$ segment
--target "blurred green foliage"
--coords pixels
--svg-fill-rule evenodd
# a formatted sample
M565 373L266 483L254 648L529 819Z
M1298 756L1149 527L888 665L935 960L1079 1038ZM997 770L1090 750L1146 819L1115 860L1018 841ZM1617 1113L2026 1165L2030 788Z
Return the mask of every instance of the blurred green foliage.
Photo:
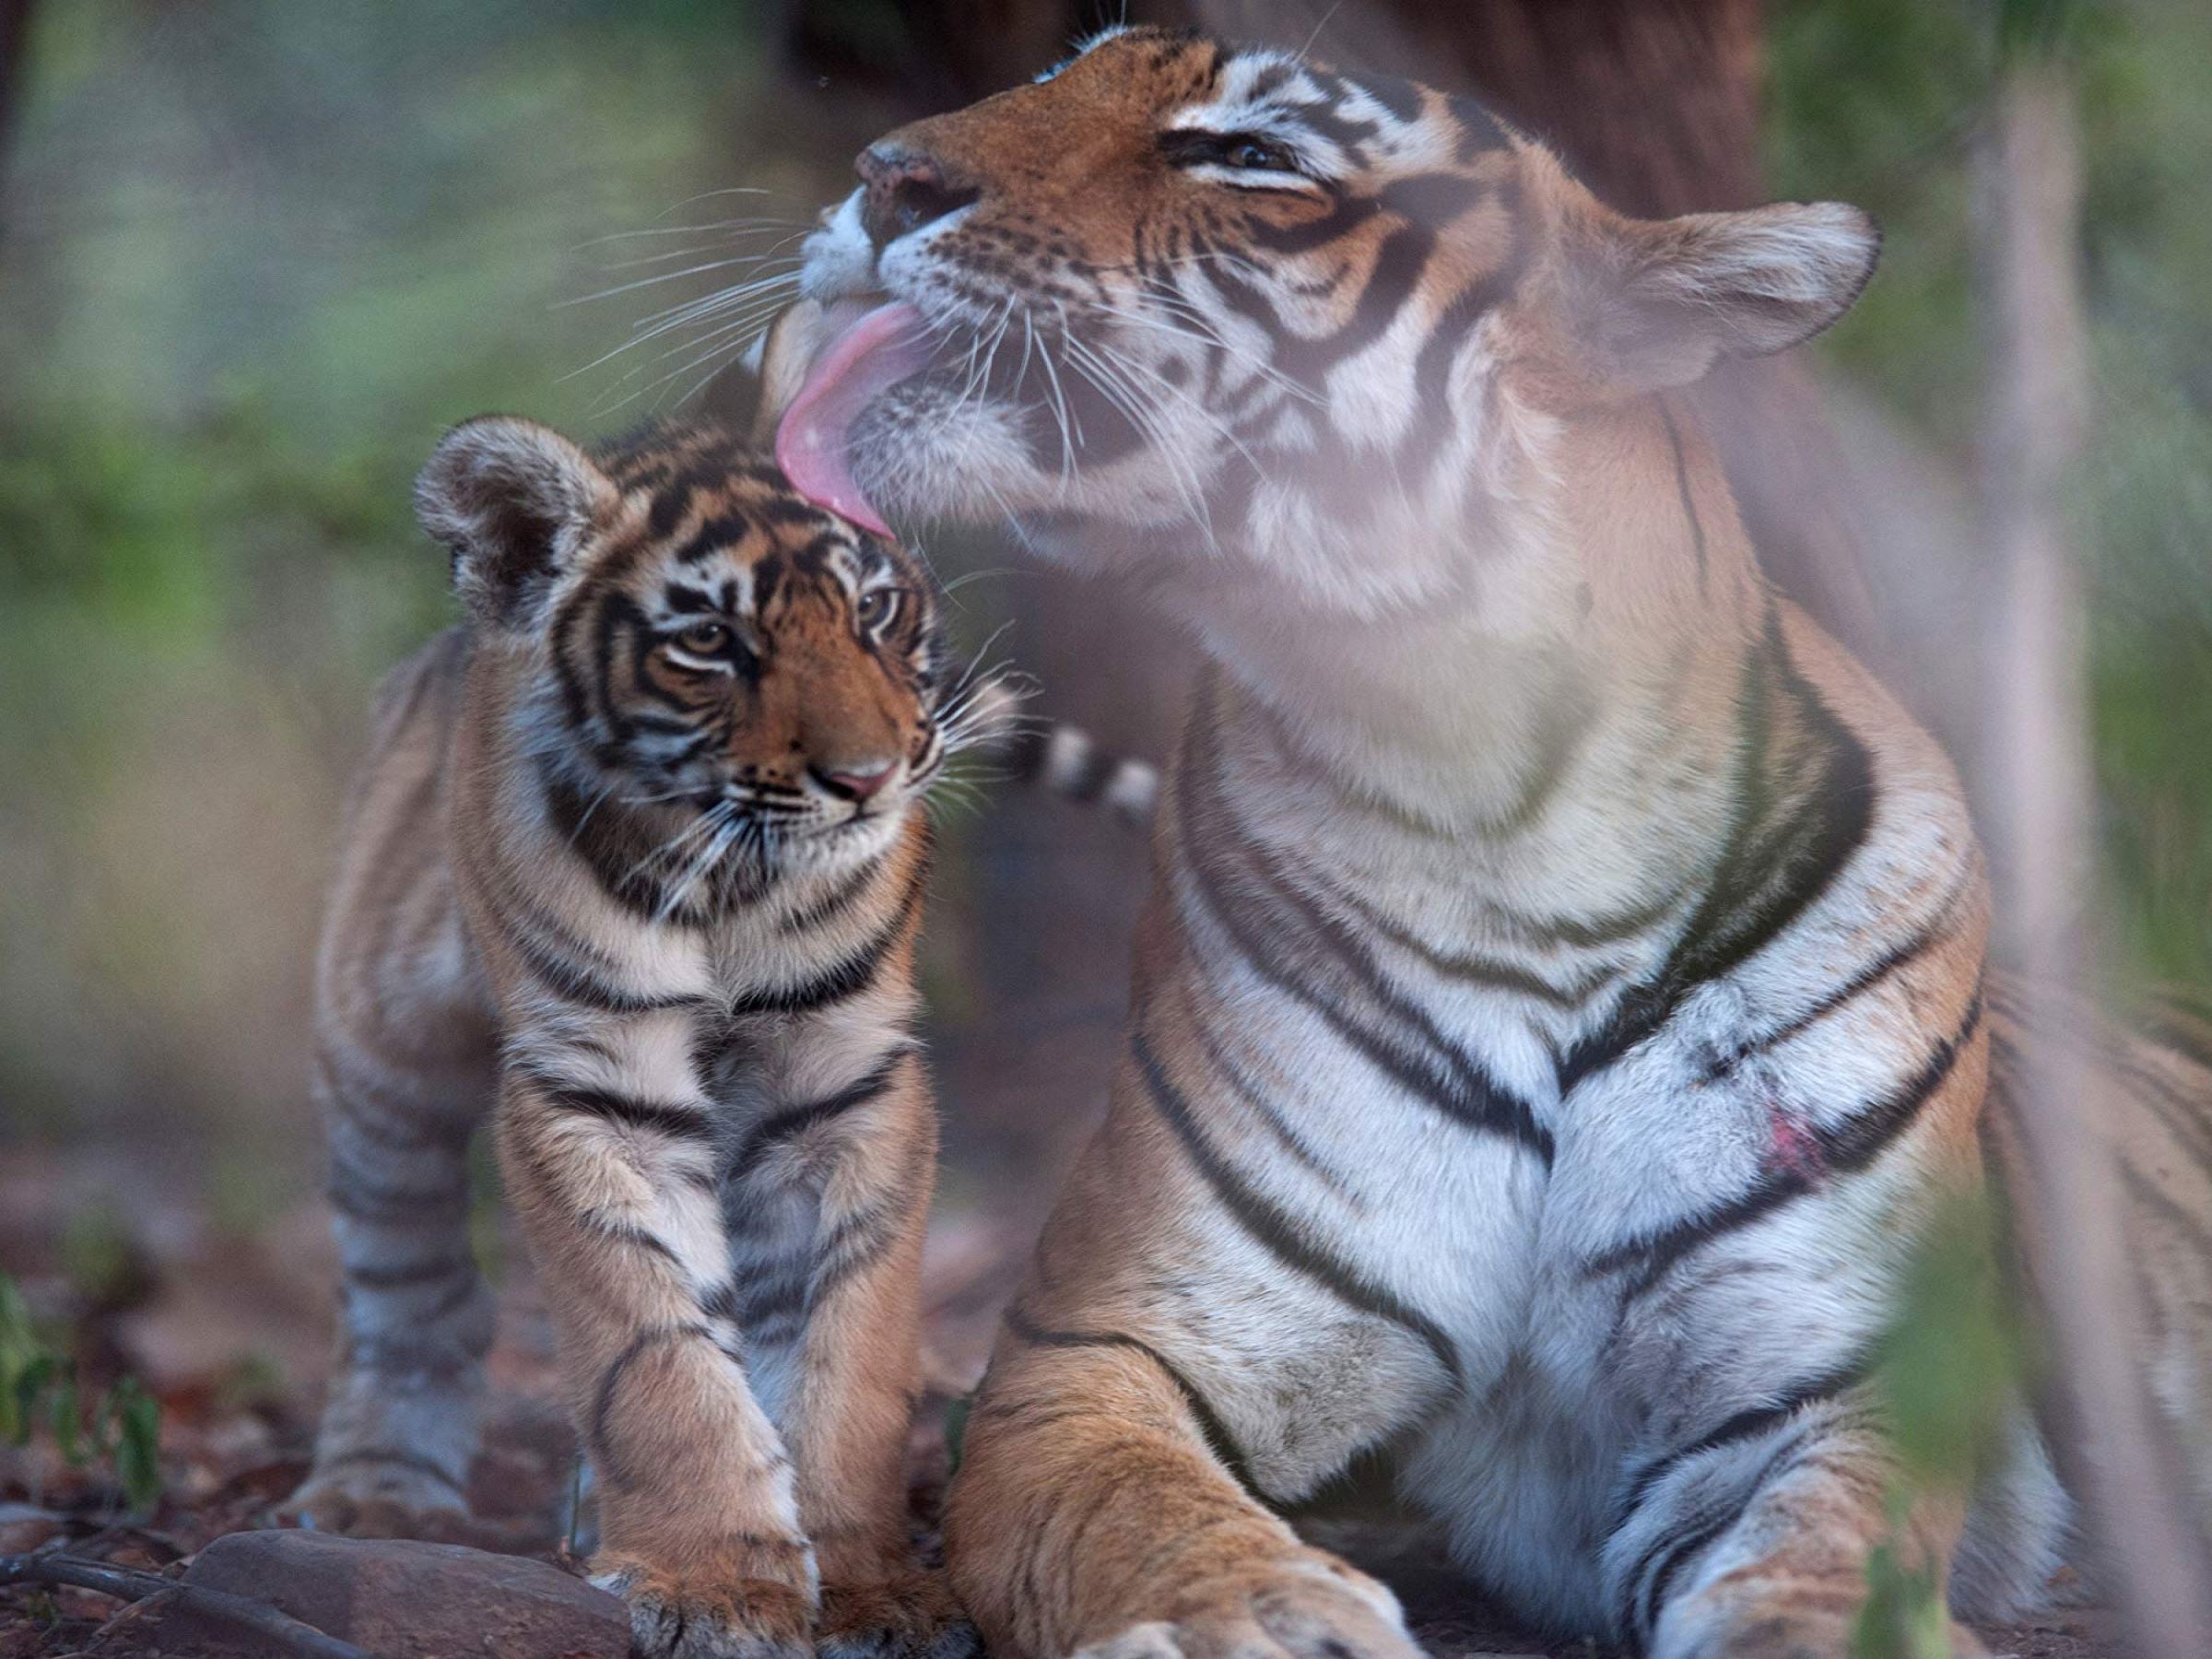
M442 560L411 525L411 476L443 425L490 407L518 408L585 434L627 426L690 383L691 337L677 335L597 364L645 313L705 290L808 219L821 194L814 113L769 86L756 6L703 0L502 0L459 8L422 0L359 7L237 0L191 6L76 0L40 6L0 199L0 771L26 784L0 797L0 1129L212 1125L175 1154L221 1164L203 1176L215 1198L276 1180L312 1139L304 1094L305 966L345 770L374 677L448 618Z
M40 1327L15 1281L0 1274L0 1444L24 1447L42 1429L67 1466L80 1470L105 1463L112 1471L126 1512L147 1514L160 1497L164 1486L159 1465L159 1405L134 1377L124 1374L105 1389L88 1394L81 1387L76 1365L53 1334Z
M294 1185L313 1138L300 1088L312 930L344 775L374 676L448 616L441 562L410 525L407 483L442 424L504 406L583 433L615 429L684 389L693 352L681 330L611 357L640 318L747 270L716 263L775 250L843 180L852 143L881 123L843 88L794 84L773 68L768 7L708 0L385 0L373 6L307 6L282 0L71 0L41 6L0 194L0 1105L8 1127L140 1132L191 1122L169 1149L218 1165L202 1177L218 1197ZM2112 0L2071 9L2089 169L2086 242L2101 395L2079 517L2095 573L2096 717L2112 928L2128 966L2151 976L2212 982L2212 10L2195 0ZM1777 194L1864 201L1888 227L1883 275L1827 348L1833 366L1959 477L1970 477L1983 375L1968 246L1970 153L2000 58L1995 0L1779 0L1770 12L1769 172ZM936 972L932 995L957 1008L963 982Z
M2104 888L2085 883L2085 902L2101 901L2121 969L2131 977L2203 984L2212 980L2212 287L2202 275L2212 266L2212 9L2194 0L1786 0L1770 10L1769 175L1777 195L1841 197L1872 208L1887 229L1881 275L1825 348L1845 377L1907 422L1914 439L1962 478L1971 477L1986 382L1986 336L1969 247L1975 206L1969 166L2007 44L2058 48L2078 79L2085 171L2083 259L2092 334L2096 414L2077 494L2076 529L2090 571L2094 742L2103 792Z

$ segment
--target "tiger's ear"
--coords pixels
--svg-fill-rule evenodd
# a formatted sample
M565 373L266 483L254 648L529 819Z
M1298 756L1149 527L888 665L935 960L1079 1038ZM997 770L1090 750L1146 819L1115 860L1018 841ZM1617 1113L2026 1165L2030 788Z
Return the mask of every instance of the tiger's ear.
M1873 275L1881 235L1870 215L1842 203L1781 204L1743 211L1691 215L1665 220L1635 220L1606 214L1566 236L1571 331L1596 384L1630 396L1687 384L1702 377L1722 358L1769 354L1799 344L1830 325L1848 310Z
M425 531L451 550L455 588L479 622L500 628L527 629L596 519L616 499L614 485L580 448L547 427L519 418L487 416L465 422L447 432L419 473L414 488L418 517Z

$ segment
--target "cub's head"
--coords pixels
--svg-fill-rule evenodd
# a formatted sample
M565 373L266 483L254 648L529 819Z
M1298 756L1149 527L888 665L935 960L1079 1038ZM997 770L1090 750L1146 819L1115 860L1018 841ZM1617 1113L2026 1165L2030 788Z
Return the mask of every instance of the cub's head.
M535 764L574 816L614 826L642 848L638 890L681 900L706 879L846 866L880 853L964 734L960 698L950 696L934 582L918 560L897 545L805 500L759 451L713 426L657 427L592 453L529 420L486 416L451 430L418 476L416 504L424 527L452 551L455 585L468 606L479 652L495 653L511 676L503 742Z
M1088 554L1193 582L1228 563L1262 562L1305 602L1375 612L1432 596L1465 576L1469 527L1510 543L1520 509L1553 485L1547 444L1562 422L1696 380L1722 357L1775 351L1806 338L1843 312L1871 272L1877 235L1865 214L1829 203L1641 222L1606 209L1543 149L1467 101L1405 82L1344 75L1284 53L1146 28L1104 35L1040 81L889 134L858 158L862 186L827 213L806 245L803 303L769 345L771 402L786 405L777 453L797 486L854 512L1103 523L1117 533L1086 537Z

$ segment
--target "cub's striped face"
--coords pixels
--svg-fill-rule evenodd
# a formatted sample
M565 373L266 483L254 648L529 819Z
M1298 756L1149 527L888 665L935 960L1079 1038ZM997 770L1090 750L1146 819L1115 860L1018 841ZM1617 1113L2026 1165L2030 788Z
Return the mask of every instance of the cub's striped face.
M771 872L860 863L882 851L947 757L948 731L939 709L946 664L931 578L902 548L799 498L770 463L714 428L658 429L593 456L532 423L492 417L455 429L425 468L418 500L427 527L454 549L456 582L477 615L479 637L513 651L528 665L529 687L513 703L525 747L600 811L642 813L676 829L667 841L683 862L735 854Z
M1720 352L1773 349L1810 334L1846 306L1871 263L1872 228L1848 207L1780 208L1653 224L1606 211L1543 151L1468 102L1400 81L1349 76L1280 52L1139 28L1105 35L1041 81L889 134L859 158L863 186L827 214L806 246L804 303L769 343L770 404L785 406L777 454L801 490L854 512L1020 518L1032 527L1100 521L1124 533L1085 538L1096 554L1195 582L1232 563L1263 562L1304 602L1373 612L1463 589L1471 526L1497 561L1541 536L1549 437L1579 410L1698 377Z

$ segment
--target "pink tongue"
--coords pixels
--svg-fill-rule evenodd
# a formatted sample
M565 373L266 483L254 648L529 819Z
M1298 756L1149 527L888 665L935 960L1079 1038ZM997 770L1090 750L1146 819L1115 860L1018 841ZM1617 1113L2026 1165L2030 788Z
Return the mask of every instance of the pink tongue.
M866 312L836 335L814 364L778 426L775 441L776 459L794 487L807 498L877 533L889 535L889 528L853 479L848 454L849 432L866 404L893 384L920 371L928 363L929 350L921 315L908 303L894 301Z

